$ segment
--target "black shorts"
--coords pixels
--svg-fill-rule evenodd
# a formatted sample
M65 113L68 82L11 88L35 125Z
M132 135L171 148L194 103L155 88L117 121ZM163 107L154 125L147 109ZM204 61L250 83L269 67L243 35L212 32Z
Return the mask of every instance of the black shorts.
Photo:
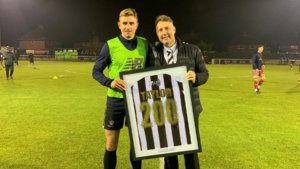
M106 108L104 121L103 128L104 128L108 130L119 130L123 128L125 116L126 115L125 104L124 100L122 99L114 99L114 103L108 103L107 101Z

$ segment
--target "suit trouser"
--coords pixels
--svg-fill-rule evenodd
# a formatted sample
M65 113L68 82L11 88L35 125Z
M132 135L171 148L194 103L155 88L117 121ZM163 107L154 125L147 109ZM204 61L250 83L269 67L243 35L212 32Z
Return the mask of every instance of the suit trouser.
M199 158L198 160L198 155L197 153L193 153L191 154L186 154L184 155L185 163L185 168L188 169L200 169ZM178 163L178 157L176 156L170 156L165 158L165 167L163 168L168 169L177 169L179 168Z
M194 153L190 154L186 154L184 155L185 163L185 168L188 169L200 169L200 164L198 156L198 153ZM179 168L178 163L178 157L176 156L168 156L170 157L165 157L165 169L177 169ZM198 113L195 119L196 120L195 122L196 132L199 132L199 128L198 130L199 125L198 121L199 115Z

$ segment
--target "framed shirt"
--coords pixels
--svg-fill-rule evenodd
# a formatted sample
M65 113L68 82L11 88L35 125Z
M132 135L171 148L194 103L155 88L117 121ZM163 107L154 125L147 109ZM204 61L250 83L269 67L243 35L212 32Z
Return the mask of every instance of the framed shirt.
M127 112L126 116L129 128L130 137L135 159L140 159L188 153L200 151L200 139L198 133L198 129L195 128L195 119L193 111L193 102L191 96L191 84L184 78L187 71L186 65L169 65L167 66L135 70L121 73L121 78L127 83L127 88L124 95L127 105Z

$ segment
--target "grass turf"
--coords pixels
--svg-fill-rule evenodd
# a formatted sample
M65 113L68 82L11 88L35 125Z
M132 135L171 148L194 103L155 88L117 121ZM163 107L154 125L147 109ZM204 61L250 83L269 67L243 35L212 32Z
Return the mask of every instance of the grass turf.
M20 62L20 65L15 67L14 80L5 80L4 70L1 70L0 81L0 169L90 169L103 168L104 134L102 127L106 96L106 88L98 84L91 76L93 63L67 62L58 62L38 61L34 66L30 66L25 62ZM269 169L278 168L283 169L300 168L300 114L299 107L300 85L296 85L299 74L297 70L291 70L286 66L268 66L266 70L267 80L261 89L262 93L258 95L254 94L250 65L207 65L210 72L210 78L206 85L200 87L201 99L204 109L199 119L203 152L199 154L201 168L206 169L258 169ZM128 131L126 127L121 132L118 154L118 168L127 169L131 168L129 160L129 144ZM143 169L149 169L158 168L159 163L158 159L143 160ZM182 155L180 157L180 168L184 168ZM51 79L56 75L58 79Z

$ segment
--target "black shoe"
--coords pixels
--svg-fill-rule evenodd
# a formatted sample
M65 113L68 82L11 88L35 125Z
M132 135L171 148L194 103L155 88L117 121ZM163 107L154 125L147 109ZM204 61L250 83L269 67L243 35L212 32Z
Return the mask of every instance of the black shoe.
M10 75L10 79L13 79L12 75L11 77Z

